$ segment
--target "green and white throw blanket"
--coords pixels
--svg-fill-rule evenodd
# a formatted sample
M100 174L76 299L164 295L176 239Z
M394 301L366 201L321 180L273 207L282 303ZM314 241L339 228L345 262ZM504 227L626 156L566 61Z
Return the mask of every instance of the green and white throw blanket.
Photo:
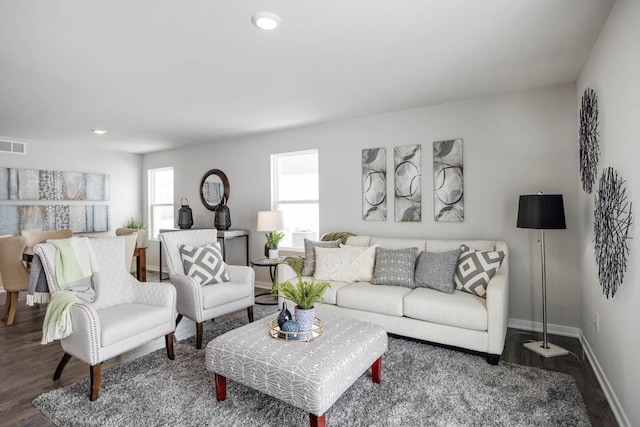
M88 237L73 237L66 239L53 239L46 241L56 247L55 262L55 270L56 280L61 290L53 293L50 298L43 324L43 335L41 343L46 344L55 340L65 338L73 332L70 316L70 307L74 304L83 301L92 303L95 299L95 288L99 276L96 260Z

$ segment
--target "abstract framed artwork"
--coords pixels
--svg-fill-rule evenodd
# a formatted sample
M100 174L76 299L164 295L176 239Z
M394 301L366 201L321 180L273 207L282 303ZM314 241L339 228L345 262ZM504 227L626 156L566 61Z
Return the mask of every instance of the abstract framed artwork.
M395 221L400 222L421 222L421 145L404 145L394 147L394 201Z
M464 202L463 179L463 139L456 139L454 140L438 141L433 143L434 198L434 219L438 222L460 222L464 221Z
M386 221L387 217L386 162L386 149L382 146L381 148L362 149L362 219L368 221Z
M0 205L0 234L17 234L22 230L46 231L69 228L76 232L101 232L109 230L109 205Z
M598 139L599 138L598 121L598 109L597 96L594 90L586 87L581 100L579 138L580 171L583 190L588 194L592 193L592 188L596 178L598 162L600 151Z
M0 200L73 200L104 201L109 200L110 186L110 177L106 174L55 171L32 169L24 169L0 167Z

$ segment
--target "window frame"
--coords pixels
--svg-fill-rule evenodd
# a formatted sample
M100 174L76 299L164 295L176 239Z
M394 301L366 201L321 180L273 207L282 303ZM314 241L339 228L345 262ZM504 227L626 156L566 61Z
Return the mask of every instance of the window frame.
M302 150L278 153L271 154L271 209L275 211L280 210L279 205L286 205L290 206L295 205L316 204L317 208L318 220L317 228L315 230L318 239L320 234L319 225L320 202L319 193L319 149L309 149L307 150ZM309 154L315 154L318 168L318 199L304 199L282 200L278 200L278 176L278 160L285 157L290 157L304 155L308 155ZM293 245L286 247L280 247L280 249L290 251L304 251L304 246L300 247L295 247Z
M166 166L168 167L154 168L148 168L148 212L149 224L147 232L148 234L148 240L153 241L159 240L157 236L153 236L153 232L155 227L154 207L171 207L173 212L175 208L174 200L170 203L154 203L155 183L155 174L159 172L171 170L172 174L172 185L176 184L174 178L175 178L173 166ZM174 224L175 222L175 212L174 214Z

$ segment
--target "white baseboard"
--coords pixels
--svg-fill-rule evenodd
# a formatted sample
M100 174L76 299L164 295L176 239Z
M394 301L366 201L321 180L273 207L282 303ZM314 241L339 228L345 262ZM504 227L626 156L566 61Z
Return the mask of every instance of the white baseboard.
M580 328L571 327L553 324L547 324L547 330L549 334L572 337L580 339L581 333L582 335ZM531 331L542 332L543 328L542 322L539 322L527 320L509 318L508 323L508 327Z
M613 413L618 423L622 427L630 427L631 424L606 376L592 350L586 338L581 331L580 338L581 342L586 355L590 362L591 366L608 401L611 407Z

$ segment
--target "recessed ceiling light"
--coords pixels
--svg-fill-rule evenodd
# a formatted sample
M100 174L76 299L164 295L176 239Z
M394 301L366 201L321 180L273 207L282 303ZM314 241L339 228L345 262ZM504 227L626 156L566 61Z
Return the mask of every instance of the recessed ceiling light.
M95 134L99 135L103 135L107 133L107 130L101 129L92 129L91 131Z
M265 30L271 30L275 29L280 25L282 21L280 17L274 13L270 12L263 11L257 13L252 16L252 22L259 28Z

